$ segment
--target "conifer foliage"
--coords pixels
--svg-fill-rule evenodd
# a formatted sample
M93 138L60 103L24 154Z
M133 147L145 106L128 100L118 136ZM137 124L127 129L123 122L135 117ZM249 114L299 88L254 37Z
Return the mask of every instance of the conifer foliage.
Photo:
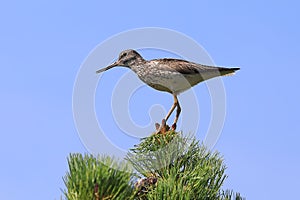
M71 154L68 159L69 167L69 171L64 178L66 189L64 192L66 199L70 200L81 199L81 200L90 199L100 200L109 199L164 200L182 199L213 200L236 200L243 199L239 194L229 190L223 190L222 185L227 176L225 172L226 167L222 157L216 152L210 152L194 138L190 137L184 137L179 132L169 131L164 134L155 134L143 139L139 144L129 151L125 162L118 163L109 157L100 157L96 158L90 155ZM128 165L132 166L131 170Z
M63 179L65 183L67 190L64 191L65 198L69 200L100 200L117 199L122 200L127 199L133 193L133 189L130 183L132 177L132 173L130 173L128 165L124 163L118 163L111 158L106 156L104 157L95 157L91 155L71 154L68 159L69 171Z

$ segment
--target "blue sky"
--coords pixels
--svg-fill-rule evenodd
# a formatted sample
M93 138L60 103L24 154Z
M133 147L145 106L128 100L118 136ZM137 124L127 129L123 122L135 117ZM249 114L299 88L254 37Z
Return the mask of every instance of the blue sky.
M1 35L0 39L1 75L0 83L1 99L0 110L1 130L0 151L2 157L0 176L0 196L4 199L59 199L61 193L60 188L64 188L62 177L67 170L66 158L70 152L87 152L77 133L73 119L72 108L72 95L74 83L81 64L88 55L97 45L113 35L133 28L152 27L169 28L186 34L204 47L217 65L230 66L240 66L241 70L234 77L224 78L227 98L227 115L221 137L215 147L224 157L229 177L225 184L225 188L231 188L239 192L248 199L291 199L297 195L300 175L299 145L300 135L299 119L300 107L300 97L298 80L300 47L299 6L298 1L222 1L193 1L182 3L154 1L145 2L131 1L112 1L102 2L90 1L86 3L70 1L45 1L41 2L27 1L16 1L2 2L0 8ZM168 109L173 100L169 94L161 94L149 88L143 88L137 95L136 99L142 99L142 92L155 94L154 99L150 98L152 103L160 103ZM109 88L128 70L115 68L105 76L114 78L106 82ZM148 59L166 56L160 51L142 53ZM205 94L206 89L204 84L195 87L196 93ZM110 128L114 134L113 138L118 139L116 124L111 124ZM138 100L136 107L143 109L143 102ZM143 115L139 112L133 119L143 119ZM209 121L209 117L203 116L203 122Z

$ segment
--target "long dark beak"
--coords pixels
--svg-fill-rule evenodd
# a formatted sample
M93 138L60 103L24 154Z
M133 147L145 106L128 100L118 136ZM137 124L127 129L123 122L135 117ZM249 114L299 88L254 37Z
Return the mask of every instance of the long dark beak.
M101 73L110 69L116 66L120 66L119 65L118 61L117 61L112 64L106 67L96 71L96 73Z

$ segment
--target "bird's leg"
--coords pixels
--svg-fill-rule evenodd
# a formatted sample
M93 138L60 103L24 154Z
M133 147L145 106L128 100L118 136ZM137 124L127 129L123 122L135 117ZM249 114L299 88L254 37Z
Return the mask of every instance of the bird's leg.
M173 93L174 101L174 102L166 117L162 121L162 125L161 123L160 127L158 123L155 124L156 128L156 134L161 133L163 133L169 130L169 128L166 124L166 122L169 118L172 113L177 106L179 105L178 102L177 96L174 94ZM179 110L179 114L178 111L178 107L177 109L177 113L176 115L177 119L175 118L176 121L177 122L180 111ZM175 130L173 127L174 125L173 123L172 129ZM175 122L175 127L176 125L176 124ZM180 110L180 106L179 109Z
M181 108L179 102L176 95L175 97L174 95L174 102L176 102L176 103L177 107L176 114L174 122L172 126L172 130L175 130L177 126L177 122L179 118L179 116L181 112ZM176 98L176 101L175 100Z
M174 102L166 117L165 118L166 122L167 121L174 110L178 104L178 100L176 95L174 94L173 93L174 101Z

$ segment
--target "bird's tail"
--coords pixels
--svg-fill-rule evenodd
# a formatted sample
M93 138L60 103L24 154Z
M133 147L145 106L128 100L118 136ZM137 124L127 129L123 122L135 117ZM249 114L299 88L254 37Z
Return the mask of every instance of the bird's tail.
M234 75L236 71L240 70L240 68L219 68L219 70L222 76L230 76Z

